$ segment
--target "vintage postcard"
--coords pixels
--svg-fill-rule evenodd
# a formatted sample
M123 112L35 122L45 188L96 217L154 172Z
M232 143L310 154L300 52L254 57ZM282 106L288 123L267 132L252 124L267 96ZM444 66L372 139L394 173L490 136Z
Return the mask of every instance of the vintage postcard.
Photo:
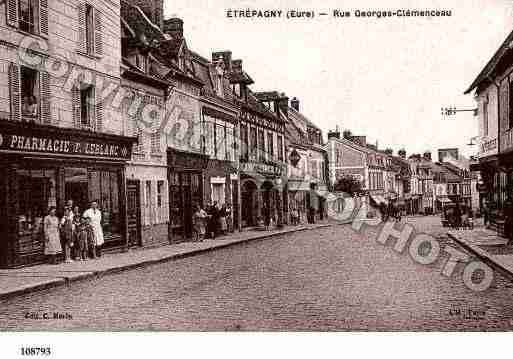
M1 0L0 15L0 330L8 332L42 331L315 332L382 332L511 331L513 324L513 3L509 1L310 1L26 0ZM51 347L26 345L18 349L18 356L52 356Z

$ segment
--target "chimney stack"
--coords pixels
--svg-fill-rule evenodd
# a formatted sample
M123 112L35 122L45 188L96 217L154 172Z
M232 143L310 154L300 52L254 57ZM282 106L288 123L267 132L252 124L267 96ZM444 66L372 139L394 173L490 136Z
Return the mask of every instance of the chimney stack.
M292 97L294 98L291 101L291 107L297 111L300 112L300 102L296 97Z
M163 21L163 32L170 35L175 39L179 39L183 38L183 20L179 18L174 17L174 18L167 19Z
M224 65L225 71L230 72L232 71L232 52L230 51L220 51L218 52L213 52L212 55L212 63L215 63L219 61L223 61ZM242 71L242 60L237 60L240 61L240 67Z
M332 138L340 139L340 132L337 127L337 129L333 131L334 130L331 130L329 131L327 137L328 135L328 140Z

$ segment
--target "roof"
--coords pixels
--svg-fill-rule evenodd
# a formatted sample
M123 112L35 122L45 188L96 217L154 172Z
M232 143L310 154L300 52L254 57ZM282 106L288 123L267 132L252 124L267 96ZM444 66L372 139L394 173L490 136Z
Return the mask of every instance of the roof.
M480 85L495 71L497 66L504 57L513 47L513 30L506 38L499 48L481 71L479 74L469 87L463 94L467 94Z
M299 117L299 118L307 124L307 126L312 127L322 132L322 130L305 116L303 114L292 107L289 107L289 113L292 113Z

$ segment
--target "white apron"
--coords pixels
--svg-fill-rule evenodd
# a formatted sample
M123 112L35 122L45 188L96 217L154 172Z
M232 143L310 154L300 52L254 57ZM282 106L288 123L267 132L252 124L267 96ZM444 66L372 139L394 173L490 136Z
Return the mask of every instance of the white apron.
M104 242L102 226L101 225L102 215L100 210L98 209L94 210L91 208L84 212L83 216L91 219L91 226L93 227L96 245L99 246L103 245Z

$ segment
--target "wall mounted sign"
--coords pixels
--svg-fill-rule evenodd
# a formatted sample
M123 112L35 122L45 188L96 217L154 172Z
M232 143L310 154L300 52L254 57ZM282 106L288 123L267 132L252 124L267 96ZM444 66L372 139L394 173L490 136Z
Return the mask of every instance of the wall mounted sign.
M10 152L31 153L40 153L42 154L96 157L105 157L117 160L129 160L131 156L132 145L135 139L126 137L116 136L91 134L76 130L51 128L47 126L31 125L20 124L16 125L9 124L0 126L0 151Z

